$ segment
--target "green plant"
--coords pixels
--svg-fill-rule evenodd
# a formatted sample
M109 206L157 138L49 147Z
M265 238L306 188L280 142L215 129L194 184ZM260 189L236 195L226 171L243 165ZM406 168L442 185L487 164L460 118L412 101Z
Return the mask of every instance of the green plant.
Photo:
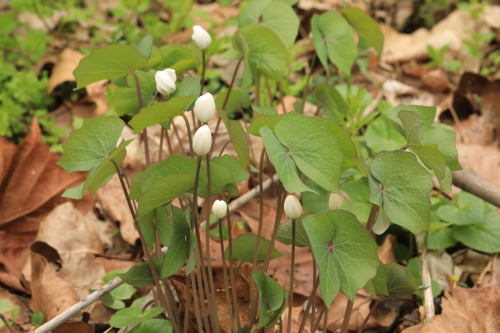
M152 36L146 36L135 45L112 45L97 49L82 60L74 73L78 89L98 80L111 79L114 84L115 110L118 116L127 116L129 126L144 137L146 169L136 174L127 189L121 167L131 140L118 142L126 122L115 115L85 120L63 146L64 154L58 163L69 172L88 171L86 182L65 192L64 196L79 199L87 189L92 195L117 172L143 248L144 260L119 276L134 288L154 285L160 306L144 311L135 300L131 307L121 308L133 290L119 291L105 301L119 310L109 323L116 328L140 323L138 327L157 324L152 318L165 312L173 332L187 331L190 323L189 310L179 314L171 289L171 278L183 268L186 279L183 300L193 301L196 325L207 330L220 331L210 255L210 233L206 232L205 249L201 248L201 221L210 221L210 198L217 194L226 202L238 193L237 184L248 178L250 172L257 172L261 191L258 234L244 233L233 239L231 215L216 209L219 237L223 236L222 219L226 219L228 245L225 250L220 238L222 260L225 271L224 290L233 332L243 328L235 289L236 273L244 262L252 262L249 325L269 328L279 323L288 301L293 301L293 289L288 292L268 274L270 261L282 255L273 248L276 241L291 245L292 257L296 247L310 247L320 272L312 278L313 290L300 329L302 333L317 287L327 309L341 291L348 297L342 331L346 332L356 293L363 287L380 299L392 292L414 292L420 288L407 268L396 264L382 265L377 255L377 246L369 232L384 233L391 222L413 233L425 232L430 226L432 175L436 176L444 189L451 188L451 170L460 169L455 143L455 133L447 126L433 125L436 108L404 105L396 107L381 103L376 113L364 118L364 111L372 99L365 89L351 84L352 68L359 54L353 30L380 55L384 38L376 22L358 8L344 8L340 14L333 12L312 16L313 40L317 56L329 76L337 72L342 84L332 87L325 84L315 87L311 95L320 103L315 117L301 114L309 89L310 76L306 81L301 101L295 110L283 115L277 114L275 93L287 70L287 59L297 33L297 18L287 1L252 0L244 4L233 39L233 48L227 53L238 61L230 85L213 100L218 111L217 126L213 133L204 125L213 113L212 99L209 104L203 96L206 60L211 50L177 45L154 47ZM148 126L161 124L161 139L174 134L173 117L182 117L188 133L189 151L178 155L151 157L148 145ZM263 237L263 176L266 154L279 176L276 214L270 239ZM247 130L249 134L261 138L264 146L258 167L252 165L247 136L240 121L231 118L234 112L251 107L254 114ZM221 121L225 126L239 159L213 151ZM343 210L328 206L327 192L339 194L341 189L354 201L352 207L343 202ZM175 69L179 81L174 90L165 88L166 78L155 74L166 67ZM297 206L288 210L287 193L301 192L306 215ZM244 65L242 88L236 87L236 72ZM186 70L199 69L201 79L183 76ZM198 197L204 198L206 216L199 216ZM285 26L275 23L276 16L288 18ZM293 219L280 224L284 211ZM179 207L172 205L174 198L179 200ZM295 285L292 273L288 285ZM255 91L252 101L247 90ZM164 96L158 99L157 87ZM381 141L379 135L391 135ZM366 129L363 138L357 135ZM169 246L165 254L162 245Z
M15 319L20 309L19 305L14 307L13 305L10 301L6 299L2 299L1 301L0 299L0 328L4 326L8 328L10 332L13 332L11 327L16 327ZM9 313L10 319L8 319L4 316Z

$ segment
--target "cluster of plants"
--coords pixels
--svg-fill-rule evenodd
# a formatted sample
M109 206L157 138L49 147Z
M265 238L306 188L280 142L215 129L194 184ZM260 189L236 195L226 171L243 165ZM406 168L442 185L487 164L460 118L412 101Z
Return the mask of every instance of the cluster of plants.
M79 199L87 189L92 195L116 173L141 240L144 260L119 275L126 283L101 300L116 311L109 324L117 328L138 324L134 332L158 330L187 331L194 325L199 331L220 332L209 246L215 242L221 245L225 298L230 320L230 330L236 332L257 324L259 328L283 324L281 317L293 300L293 288L280 285L270 275L269 262L281 255L274 246L277 241L291 246L290 286L294 286L294 255L296 247L309 247L320 272L311 280L313 289L300 326L302 332L318 288L328 309L341 291L348 298L342 331L347 329L356 293L364 287L379 302L391 293L410 293L425 289L407 267L397 264L382 264L377 255L377 244L372 234L384 236L392 227L414 234L428 232L427 243L430 248L447 248L460 242L485 252L500 251L497 213L481 201L464 193L457 198L458 206L430 196L434 175L443 189L451 191L451 171L460 169L453 130L446 125L433 124L436 108L408 105L393 106L381 101L375 113L363 114L373 99L366 89L352 84L353 65L371 49L381 56L383 36L377 23L358 8L343 8L340 13L330 12L312 16L311 27L315 54L327 75L314 81L308 75L302 83L301 100L283 114L277 112L285 89L293 90L286 78L292 71L290 59L300 22L292 7L294 1L253 0L242 3L237 32L229 39L219 40L197 25L193 29L194 43L187 45L155 45L155 36L147 35L134 45L116 44L96 49L81 61L74 74L78 88L108 78L116 115L86 119L63 146L64 153L58 163L69 172L88 171L86 182L66 191L64 196ZM238 195L238 183L246 180L252 172L257 175L260 192L260 215L258 232L231 237L234 226L227 204ZM148 144L148 127L161 125L161 147L175 132L174 117L183 117L188 135L189 151L184 154L152 156ZM128 180L122 166L130 141L119 141L125 125L142 134L147 168ZM276 215L271 235L263 237L263 182L271 163L279 178ZM249 324L243 325L235 289L238 267L244 262L251 263ZM211 85L212 74L206 68L208 57L219 52L237 63L228 87ZM157 302L153 308L143 311L140 298L127 307L124 302L134 296L135 287L154 286ZM225 125L238 159L214 150L221 124ZM263 146L259 164L252 165L248 135L262 138ZM461 237L475 229L488 230L491 236L489 246ZM171 277L175 274L185 274L184 288L177 290L181 304L176 304ZM317 104L316 115L303 115L305 100ZM202 221L219 232L206 232L205 249L201 247ZM205 216L200 216L198 197L204 199ZM236 81L236 74L243 67L243 80ZM471 205L484 207L479 217ZM291 310L289 306L287 327L290 332ZM290 220L280 224L283 212ZM206 123L217 124L212 131Z

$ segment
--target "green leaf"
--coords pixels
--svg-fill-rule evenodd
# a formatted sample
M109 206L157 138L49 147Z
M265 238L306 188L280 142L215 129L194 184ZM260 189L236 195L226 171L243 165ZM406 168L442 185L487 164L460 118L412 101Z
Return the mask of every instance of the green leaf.
M141 188L144 182L148 181L147 180L151 175L154 170L155 169L161 165L163 164L159 162L149 165L146 170L137 172L133 177L129 195L131 199L136 200L143 192Z
M148 262L144 261L133 266L126 272L119 275L125 282L135 287L145 287L150 285L154 283L153 275ZM160 276L162 263L161 259L155 259L154 263L158 276Z
M328 198L327 191L317 184L312 181L313 180L308 179L305 183L309 187L316 192L303 192L301 195L301 199L303 207L307 213L326 213L329 211L328 202Z
M298 192L313 191L301 181L295 163L288 154L285 148L283 147L274 134L267 126L265 126L260 128L259 133L261 136L269 159L276 169L278 176L288 193Z
M324 38L322 31L320 27L320 14L314 14L311 20L311 28L313 37L313 41L316 51L316 53L328 76L329 75L328 52L326 44L326 40Z
M141 53L142 55L148 59L150 59L153 42L153 35L149 34L145 36L136 44L135 49Z
M238 19L238 26L242 27L252 23L257 23L271 28L281 39L281 40L287 49L291 47L294 43L297 35L300 22L292 7L284 1L280 0L253 0L245 6Z
M0 299L0 314L4 314L11 310L13 307L13 305L10 300L6 299L2 299L1 301Z
M253 120L247 129L248 133L249 133L255 136L260 136L259 131L261 127L266 126L272 131L274 130L274 126L285 116L283 115L260 115L253 119Z
M189 254L190 257L193 253L196 243L195 235L194 235L186 218L186 215L184 211L174 206L171 206L173 215L173 227L171 240L165 258L161 277L168 277L179 271L184 265ZM186 251L189 243L189 253Z
M198 48L192 48L180 45L172 44L168 44L170 45L165 45L159 48L160 53L162 58L159 62L158 66L155 67L156 69L163 70L166 68L171 68L175 70L177 77L181 77L184 73L191 69L195 69L201 61L201 54Z
M384 265L379 265L378 269L377 270L376 276L365 285L364 288L366 290L370 293L375 296L382 295L388 296L389 294L387 288L387 276L385 270Z
M456 134L450 127L443 124L432 124L436 113L436 107L430 107L407 105L400 105L387 114L386 116L392 123L395 128L405 137L405 134L401 120L398 117L399 112L403 110L414 112L421 121L419 138L422 145L427 145L434 144L438 146L438 150L444 157L451 170L460 170L461 168L458 159L458 154L455 143Z
M444 228L438 230L432 231L428 231L426 240L427 248L431 250L439 250L448 248L456 245L458 241L454 239L452 229L450 228Z
M284 244L291 245L292 243L292 220L288 219L285 223L280 224L276 238L280 242ZM302 223L302 218L298 218L300 219L296 219L295 242L296 247L309 247L310 245L309 240L306 233Z
M277 112L276 108L270 107L261 107L252 105L252 107L253 111L257 113L262 115L273 116L278 115L278 110ZM272 127L268 125L270 128Z
M155 209L155 218L160 240L163 245L168 247L169 246L172 233L172 226L170 222L169 213L166 207L161 206Z
M238 183L243 181L247 179L249 175L245 168L242 165L239 160L232 157L228 155L224 155L220 157L213 157L211 160L212 165L213 163L223 165L230 170L231 173L235 182Z
M252 276L259 290L260 296L260 312L258 328L266 327L267 328L271 328L281 316L287 304L287 292L275 281L270 277L261 271L253 271Z
M91 83L106 79L108 79L124 77L133 70L137 70L142 69L147 71L149 68L148 59L133 47L128 45L112 45L100 48L95 50L88 56L82 59L73 73L77 83L77 90Z
M433 184L428 172L418 162L416 158L412 153L399 151L381 151L370 165L370 171L374 178L381 182L383 186L381 193L383 197L383 202L382 207L392 222L406 228L412 232L417 233L427 229L430 222L430 194Z
M127 86L115 88L117 89L114 95L114 100L116 112L118 116L129 115L136 115L140 110L135 80L126 80ZM155 77L156 71L151 70L148 72L138 71L136 73L141 90L141 94L144 102L147 105L156 91L156 84Z
M356 164L352 161L357 158L356 148L353 142L351 134L346 130L340 127L336 121L328 119L321 118L328 126L328 128L332 134L336 137L338 145L344 157L342 164L342 171L349 169Z
M166 121L176 116L180 115L193 100L197 96L188 96L186 97L174 97L165 102L155 104L152 106L144 108L136 115L132 119L129 123L136 133L138 133L149 126Z
M182 196L193 188L195 176L190 174L176 174L167 176L155 182L153 186L140 196L138 200L138 217L139 217L160 206L167 204L176 198Z
M44 316L42 312L38 310L34 311L31 317L31 323L37 327L41 326L42 325Z
M416 277L418 288L419 290L413 293L418 296L423 300L424 296L422 289L425 289L429 286L424 286L421 275L421 268L420 259L417 257L409 259L407 267L408 270L415 279ZM442 290L439 285L435 280L431 280L432 294L434 299L441 294Z
M349 299L353 300L357 291L366 285L368 281L375 277L380 263L377 254L377 246L366 229L359 223L354 215L345 211L337 210L324 214L309 215L303 218L303 225L308 237L320 271L320 291L326 305L330 306L340 289Z
M345 118L349 112L349 106L341 95L336 88L328 84L321 84L316 87L313 92L313 96L321 103L321 107L323 111L322 116L326 118L335 120L338 123L345 124Z
M254 252L256 248L257 236L252 233L239 234L233 241L232 256L232 260L239 260L245 262L252 262L254 257ZM260 263L264 262L267 252L270 245L270 241L262 237L260 239L258 253L257 258L257 262ZM283 255L273 248L271 256L271 260L282 256ZM225 258L229 260L229 252L226 248L225 254Z
M342 152L338 146L336 138L332 135L327 126L322 120L314 117L304 116L294 112L289 112L285 116L275 127L276 138L288 149L288 154L295 162L298 167L305 175L328 191L332 192L339 193L339 183L341 171L341 165L343 158ZM300 127L300 131L296 130Z
M194 106L196 100L200 94L201 89L200 80L199 78L185 77L182 81L176 85L176 91L170 96L171 98L178 97L188 97L190 96L194 98L192 100L184 110L191 111Z
M354 37L354 33L348 22L341 16L334 12L330 11L318 16L316 20L313 16L312 28L313 26L313 38L314 44L321 62L327 68L326 62L324 58L325 48L327 52L329 60L333 63L347 76L351 76L351 68L357 56L357 49Z
M169 321L164 319L151 319L142 322L128 332L133 333L147 333L154 332L171 333L172 331L172 327Z
M115 148L125 125L123 121L116 117L109 116L105 117L97 117L84 120L82 127L76 130L72 131L67 142L62 145L64 152L57 164L64 168L67 172L71 173L75 171L88 171L102 163Z
M252 72L255 76L259 72L271 79L278 81L282 79L286 68L286 61L288 54L284 45L279 36L270 28L266 26L258 24L251 24L243 27L238 30L235 35L235 48L246 55Z
M229 97L228 101L224 110L227 115L232 114L242 109L250 107L251 103L250 97L247 90L242 88L237 87L232 89ZM222 110L222 107L228 91L229 90L225 89L218 93L215 99L216 107L217 110Z
M141 308L135 307L128 307L118 311L113 315L111 317L109 322L111 326L118 328L134 325L139 323L144 322L161 314L165 310L161 307L155 307L147 310L143 312Z
M369 214L372 204L369 200L369 187L367 179L363 178L364 179L355 180L344 183L341 187L347 194L351 199L353 203L351 207L348 202L344 201L342 208L343 209L352 213L356 215L357 219L362 222L367 222Z
M420 141L419 136L421 122L416 113L409 111L401 110L398 114L404 129L405 137L408 143L408 148L416 154L428 168L432 169L440 182L444 179L445 174L446 162L443 155L438 150L437 145L422 145Z
M406 142L404 138L391 124L385 117L379 117L368 125L365 133L363 138L369 148L375 152L379 152L385 150L397 150L401 148Z
M412 293L419 290L419 286L415 277L411 274L407 268L396 263L383 264L387 278L387 288L390 293Z
M244 166L250 166L249 148L247 135L244 130L241 124L238 120L229 120L226 126L234 148L237 154L240 161Z
M384 36L377 22L371 18L372 17L360 9L355 7L350 8L346 7L342 9L341 13L356 30L360 36L364 38L370 45L374 47L380 58L382 54L383 45L384 41Z

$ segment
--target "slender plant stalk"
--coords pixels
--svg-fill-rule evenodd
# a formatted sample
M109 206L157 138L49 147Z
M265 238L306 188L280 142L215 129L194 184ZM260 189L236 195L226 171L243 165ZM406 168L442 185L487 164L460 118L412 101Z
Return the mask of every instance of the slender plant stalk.
M177 127L173 121L172 120L171 125L175 135L177 138L179 142L179 144L183 153L183 154L187 155L186 151L185 150L183 143L182 145L183 140L181 138L177 129Z
M353 306L353 302L349 298L347 301L345 314L341 330L341 333L343 333L347 332L351 315L352 313ZM372 228L375 222L376 217L379 207L378 205L373 204L371 208L368 220L366 226L366 230L371 233L372 232Z
M316 303L315 305L316 300L316 296L317 295L313 294L311 300L312 304L311 313L311 332L315 332L315 330L313 330L313 326L312 326L315 321L315 317ZM316 260L313 253L311 253L313 265L313 280L317 273L317 265Z
M327 330L328 325L328 321L329 309L326 309L324 317L323 328L323 332L326 333L327 333L328 329Z
M345 312L344 317L343 323L341 329L341 333L346 333L348 329L349 325L350 318L352 313L353 305L353 301L352 301L349 299L348 299Z
M306 101L307 96L309 87L309 84L312 73L315 63L317 56L315 52L314 55L311 61L311 63L308 75L307 74L306 84L304 88L303 94L302 97L302 103L300 113L301 115L303 112Z
M160 136L159 150L158 155L158 161L161 162L162 160L163 148L163 144L165 132L165 130L162 125L161 127Z
M10 333L15 333L13 329L9 326L8 322L2 313L1 315L0 313L0 318L2 322L3 322L5 327L7 328Z
M220 219L218 222L219 236L221 252L221 256L223 272L224 286L225 291L226 303L228 310L229 318L231 326L231 331L236 333L236 328L234 319L233 314L233 308L229 291L229 284L227 275L227 271L226 260L224 254L224 246L223 242L224 240L223 235L222 222ZM229 209L226 213L229 214Z
M265 153L265 148L263 147L261 154L260 160L259 173L259 221L256 242L252 264L252 273L254 272L257 266L258 250L260 246L260 243L262 231L264 210L263 183L263 169ZM252 280L250 283L250 319L251 327L256 322L257 302L257 293L255 293L255 282Z
M213 321L215 332L220 332L217 310L215 292L215 287L213 278L213 274L211 265L210 246L210 235L209 231L210 227L210 207L211 185L210 160L210 155L209 152L206 156L207 180L207 194L205 202L206 202L206 215L205 224L206 234L205 243L206 259L208 271L209 284L207 287L210 292L209 303L211 314L211 320Z
M271 257L272 251L274 249L274 245L279 227L283 213L283 206L286 193L283 189L284 188L279 181L278 190L278 205L277 210L274 227L272 233L270 243L268 248L263 266L263 270L266 275Z
M138 95L139 108L142 109L144 105L143 102L143 98L140 86L139 80L135 72L135 70L132 70L131 73L134 78L136 85L137 97ZM144 140L145 156L146 166L150 165L149 144L148 138L147 129L145 128L142 133L143 139Z
M234 269L234 265L232 255L232 229L231 220L229 211L227 215L228 241L229 267L231 283L232 288L231 289L233 301L233 313L235 317L236 321L238 331L241 327L239 315L239 308L236 295L236 282Z
M173 314L172 310L169 306L162 288L160 282L158 275L150 254L143 234L136 217L133 207L122 176L118 165L114 159L111 159L111 161L114 165L119 177L121 185L129 207L130 212L132 216L135 226L137 230L143 247L143 251L149 264L153 277L154 283L158 291L160 298L160 303L165 309L167 313L168 317L172 319L171 321L172 327L174 332L180 332L175 321L175 317Z
M208 287L208 283L204 284L206 276L207 275L203 274L204 268L201 268L203 263L198 251L195 251L195 266L197 267L196 274L196 278L198 285L199 294L199 298L201 313L205 326L207 333L211 333L211 328L209 320L209 314L205 302L205 297L208 297L209 297L209 292L205 290L205 287ZM208 296L206 296L205 292L208 294Z
M178 309L176 305L176 302L170 288L169 279L167 278L162 279L162 280L165 285L165 288L164 288L167 301L172 310L174 315L174 319L177 323L177 327L181 328L181 324L180 317Z
M311 332L316 332L320 322L322 318L325 313L326 309L325 305L321 310L316 321L311 321L312 325L311 330Z
M315 295L317 291L319 284L319 274L315 276L315 277L313 285L313 288L306 307L305 312L302 319L299 330L299 333L303 332L305 327L308 315L312 306L312 295Z
M200 294L201 300L198 299L198 294L196 288L196 282L194 277L194 273L193 271L190 275L191 286L193 290L194 307L195 311L196 319L198 327L198 330L202 333L203 333L203 325L202 318L201 320L202 315L200 312L200 308L202 308L201 302L203 302L203 298ZM186 330L188 329L184 328L185 332L188 331ZM185 321L186 323L186 318ZM206 320L205 323L206 325Z
M189 319L190 310L189 307L191 295L190 290L191 292L191 279L187 277L186 286L186 291L184 309L183 333L188 333ZM190 244L186 243L186 246L188 250L187 253L189 253L189 245ZM195 304L196 309L197 308L197 304Z
M200 96L202 96L203 95L204 87L206 64L206 57L205 50L202 50L202 72L200 82L201 87L200 88Z
M195 230L195 232L197 243L195 256L196 260L196 267L198 268L196 273L198 281L198 288L200 291L200 300L201 308L204 320L208 320L208 313L205 308L204 297L205 293L210 305L210 295L209 291L204 291L204 286L208 287L208 281L204 265L202 249L201 248L201 239L198 221L197 206L197 194L202 158L198 156L197 161L197 165L194 188L193 193L192 212L192 216L191 223ZM206 331L210 333L210 327L206 321Z
M167 143L168 151L169 149L169 154L170 156L173 155L173 151L171 143L170 138L168 131L164 130L166 131L164 132Z
M286 108L284 102L284 95L282 90L282 86L281 82L278 82L278 86L280 97L280 101L282 105L284 115L285 114L287 113Z
M193 149L193 144L192 133L189 124L188 120L184 113L181 114L181 115L185 122L187 130L189 142L190 148L190 156L194 156Z
M222 106L220 111L218 112L224 112L228 102L229 97L234 85L239 68L242 62L243 58L240 58L238 61L229 86ZM217 124L215 130L213 134L213 140L211 149L210 154L212 150L215 146L215 140L216 140L219 127L220 127L221 118L219 115Z
M271 90L268 78L265 75L264 79L266 86L268 94L269 102L269 106L272 107L273 107L273 100L274 98L272 93Z
M377 299L375 303L370 310L368 314L364 320L363 322L358 329L357 333L362 333L362 332L368 321L371 316L372 316L376 309L379 305L381 301L380 299Z
M260 73L257 73L255 80L255 104L256 106L260 106Z
M292 219L292 244L291 261L290 280L289 301L289 309L288 320L287 333L291 333L292 316L293 298L294 282L295 260L295 249L296 219Z

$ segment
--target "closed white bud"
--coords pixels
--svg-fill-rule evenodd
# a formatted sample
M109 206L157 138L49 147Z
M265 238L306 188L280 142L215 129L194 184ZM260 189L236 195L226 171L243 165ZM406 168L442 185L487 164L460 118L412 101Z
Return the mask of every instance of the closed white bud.
M210 130L208 126L204 125L198 129L195 134L193 138L193 149L195 153L199 156L203 156L207 154L210 151L212 143L212 138Z
M199 97L196 101L194 107L194 112L197 118L203 123L208 123L213 117L215 113L216 109L215 101L211 93L206 93Z
M328 203L329 209L330 210L334 210L341 209L344 201L344 197L341 195L334 193L329 193Z
M176 91L176 74L174 69L165 69L164 71L160 71L156 72L155 79L158 92L159 92L164 95L169 95Z
M211 43L211 38L208 32L201 27L201 26L196 25L194 26L193 27L193 33L192 38L201 50L205 50Z
M299 200L294 196L292 195L288 195L285 200L284 203L284 211L288 218L291 219L298 219L302 214L302 207Z
M227 205L225 201L221 200L216 200L213 205L212 208L212 213L219 219L221 219L226 216L227 212Z

